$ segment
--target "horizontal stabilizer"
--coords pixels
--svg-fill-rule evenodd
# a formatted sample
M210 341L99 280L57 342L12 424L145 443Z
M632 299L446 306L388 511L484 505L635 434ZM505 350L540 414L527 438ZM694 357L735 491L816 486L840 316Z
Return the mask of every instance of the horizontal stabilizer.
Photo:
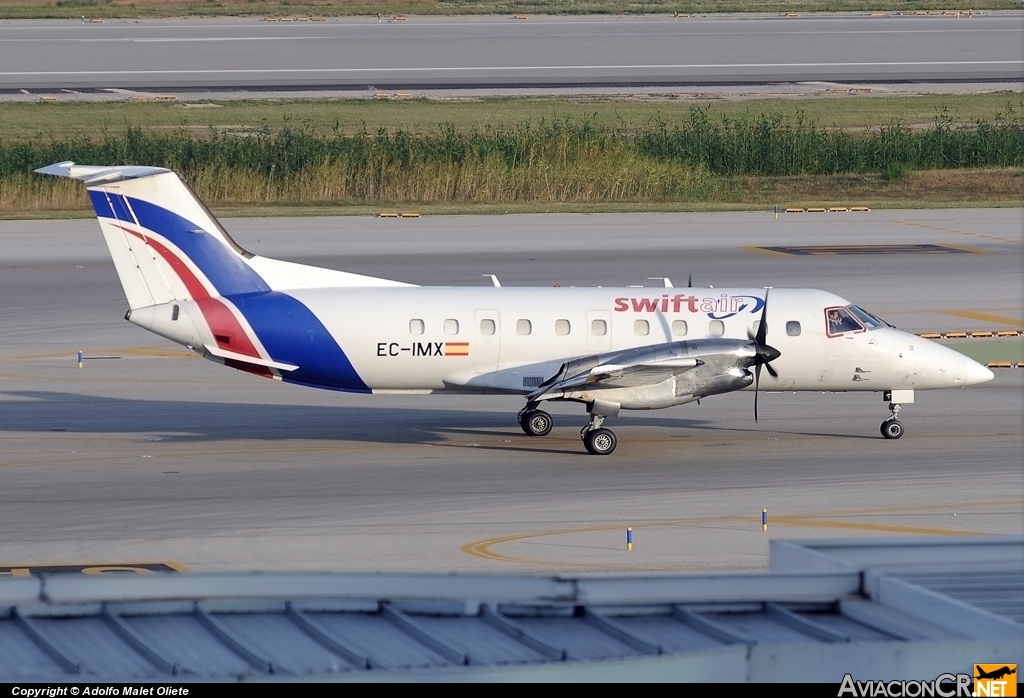
M140 178L170 172L163 168L144 166L98 166L78 165L71 161L65 161L40 168L35 170L35 173L75 179L89 186L104 184Z
M205 351L210 355L227 360L290 372L298 369L299 367L295 365L287 364L226 350L210 345L204 345Z

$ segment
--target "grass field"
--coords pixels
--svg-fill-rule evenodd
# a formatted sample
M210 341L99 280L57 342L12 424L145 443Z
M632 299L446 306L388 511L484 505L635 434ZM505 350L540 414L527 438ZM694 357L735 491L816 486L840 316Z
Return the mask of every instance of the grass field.
M60 159L166 165L180 170L212 206L236 213L261 212L276 206L286 213L360 213L394 207L436 211L700 210L781 206L921 206L1020 205L1024 188L1024 106L1019 93L903 97L859 95L820 99L695 103L638 100L492 99L461 102L345 100L194 103L0 103L0 121L6 125L0 145L0 214L6 217L88 211L88 203L78 184L31 175L32 168Z
M389 17L395 14L428 15L486 14L490 15L553 14L649 14L745 12L841 12L864 11L965 10L1019 9L1019 0L975 0L960 4L936 0L376 0L291 0L287 2L269 2L262 0L5 0L0 6L0 19L25 18L125 18L200 16L234 16L275 17L368 15L375 16L379 13Z
M671 124L689 118L690 108L696 104L707 108L709 119L733 118L770 113L794 119L799 115L824 126L855 130L898 122L915 128L930 125L939 113L960 124L994 120L1001 114L1022 109L1021 91L1010 90L977 94L928 94L917 96L887 96L882 93L837 94L822 98L686 99L641 96L615 99L553 97L472 99L444 101L422 99L404 100L341 99L329 100L226 100L218 102L0 102L0 141L47 138L63 139L75 136L97 137L135 127L149 131L205 133L211 129L231 133L278 129L288 126L353 134L364 129L402 129L413 133L431 131L448 124L460 131L526 122L587 119L596 125L628 130L645 128L657 120Z

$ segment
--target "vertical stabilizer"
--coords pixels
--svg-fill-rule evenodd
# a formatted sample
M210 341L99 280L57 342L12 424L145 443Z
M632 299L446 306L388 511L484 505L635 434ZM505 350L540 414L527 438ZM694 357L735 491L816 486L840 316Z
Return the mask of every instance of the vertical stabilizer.
M247 262L253 256L238 245L176 173L160 168L136 167L96 167L57 163L36 172L79 179L85 184L130 306L135 308L165 303L271 290L269 286Z
M405 283L256 256L246 251L234 241L188 185L175 173L164 168L136 166L86 166L64 162L37 169L37 173L78 179L86 186L131 309L175 301L192 300L274 290L284 291L301 288L390 286L408 286Z

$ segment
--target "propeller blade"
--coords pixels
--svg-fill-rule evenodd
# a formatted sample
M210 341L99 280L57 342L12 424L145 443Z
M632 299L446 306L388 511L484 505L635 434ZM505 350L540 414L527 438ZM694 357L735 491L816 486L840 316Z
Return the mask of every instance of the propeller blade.
M767 311L769 290L766 286L763 307L755 338L757 354L755 358L756 362L755 377L754 410L755 424L758 420L758 403L759 381L762 366L766 366L773 377L777 377L777 373L771 368L768 362L779 356L780 352L772 347L767 346Z
M759 380L762 363L758 362L756 366L755 373L755 382L754 405L754 411L755 423L759 422L758 421L758 400Z
M766 316L767 312L769 289L765 288L765 294L764 303L760 320L757 330L755 341L760 345L766 345L767 331L768 329Z
M778 373L771 367L770 363L767 362L764 364L768 371L771 376L775 378L778 378Z

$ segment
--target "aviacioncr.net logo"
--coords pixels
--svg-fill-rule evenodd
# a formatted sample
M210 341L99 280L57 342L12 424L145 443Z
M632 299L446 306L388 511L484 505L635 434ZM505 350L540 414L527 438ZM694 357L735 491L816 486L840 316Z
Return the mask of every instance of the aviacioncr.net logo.
M972 676L968 674L957 674L945 673L929 681L920 680L866 681L856 681L848 672L844 677L837 698L848 696L855 698L972 698Z

